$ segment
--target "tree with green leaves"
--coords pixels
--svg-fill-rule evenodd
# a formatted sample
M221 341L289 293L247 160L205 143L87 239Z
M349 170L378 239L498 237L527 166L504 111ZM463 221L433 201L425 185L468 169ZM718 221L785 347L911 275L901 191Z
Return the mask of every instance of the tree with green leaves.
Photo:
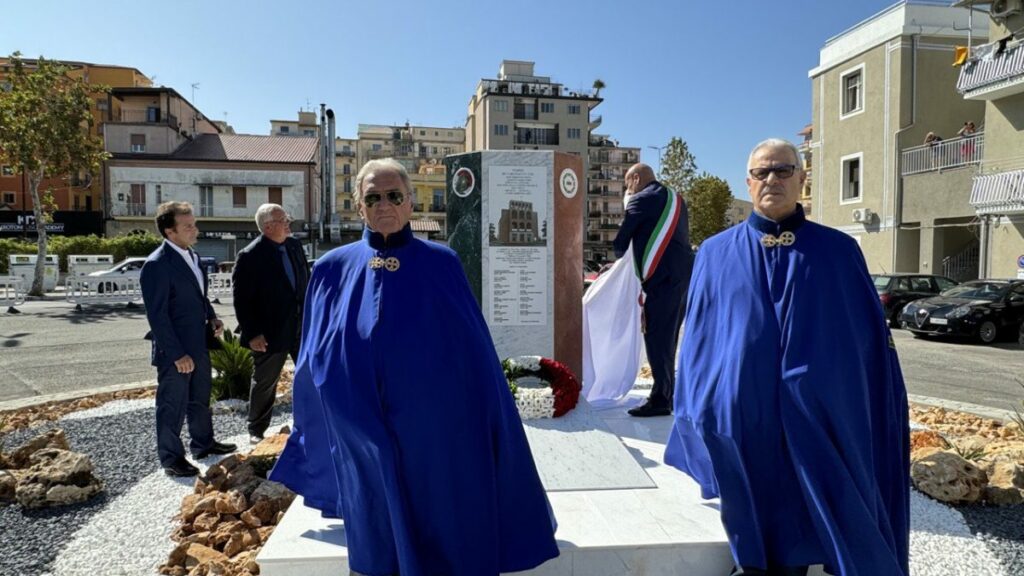
M687 143L680 138L674 136L664 148L665 152L660 159L661 166L658 179L662 184L683 195L684 199L688 199L689 191L692 182L696 176L697 170L695 156L689 151Z
M594 80L593 84L594 94L594 98L599 97L601 90L605 88L605 83L599 78Z
M706 239L726 228L726 214L732 203L733 197L728 183L724 180L705 172L691 181L687 202L689 221L689 236L691 243L699 245Z
M81 79L68 76L69 67L43 58L27 62L16 52L10 57L4 85L0 92L0 163L11 165L17 174L26 174L33 203L33 213L38 237L35 276L29 293L40 297L43 292L43 280L47 243L46 224L53 216L45 209L47 199L40 186L44 179L96 171L107 156L100 139L93 135L93 117L90 110L94 95L107 91L104 87L90 86Z

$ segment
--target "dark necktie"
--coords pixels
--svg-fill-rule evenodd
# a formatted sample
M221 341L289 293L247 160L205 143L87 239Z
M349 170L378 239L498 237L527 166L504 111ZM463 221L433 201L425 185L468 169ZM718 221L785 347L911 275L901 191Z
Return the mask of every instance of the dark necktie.
M290 284L294 291L296 284L295 274L286 248L283 244L278 246L278 248L281 258L284 270Z

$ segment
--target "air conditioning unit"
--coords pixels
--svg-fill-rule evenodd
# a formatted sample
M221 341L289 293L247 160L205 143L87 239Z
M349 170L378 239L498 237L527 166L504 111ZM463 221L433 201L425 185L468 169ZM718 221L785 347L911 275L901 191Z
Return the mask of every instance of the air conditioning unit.
M998 19L1004 19L1012 15L1021 13L1023 8L1024 8L1022 0L996 0L991 3L990 12L991 17Z
M854 209L852 212L852 218L854 222L863 223L870 223L873 214L870 209L866 208L862 208L858 209Z

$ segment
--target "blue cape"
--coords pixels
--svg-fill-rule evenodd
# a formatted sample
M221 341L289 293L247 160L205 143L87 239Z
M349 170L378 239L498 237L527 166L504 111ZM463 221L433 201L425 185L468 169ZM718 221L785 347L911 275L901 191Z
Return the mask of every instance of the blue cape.
M409 227L386 239L367 230L362 241L330 251L314 265L305 303L302 345L294 383L294 430L270 478L291 488L326 515L344 517L351 569L369 576L486 576L530 569L557 555L553 518L529 448L523 427L477 302L472 295L456 255L450 249L414 238ZM399 269L369 268L373 257L398 258Z
M801 209L779 224L755 214L745 222L705 241L699 251L687 303L686 324L677 359L674 426L666 449L665 462L689 474L700 484L704 498L721 497L721 515L737 564L751 568L824 564L830 573L845 576L908 575L909 517L909 437L907 397L896 352L858 244L848 235L806 220ZM796 236L792 246L764 247L760 239L767 233L777 237L788 230Z

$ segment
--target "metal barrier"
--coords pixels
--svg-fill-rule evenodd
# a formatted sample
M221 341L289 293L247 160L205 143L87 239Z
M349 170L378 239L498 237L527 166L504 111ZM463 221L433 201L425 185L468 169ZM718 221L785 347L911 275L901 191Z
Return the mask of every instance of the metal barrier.
M208 275L207 297L214 303L220 304L220 297L228 297L232 296L232 292L233 286L231 273L213 273Z
M15 307L24 303L25 299L25 293L23 289L23 279L19 276L4 276L0 278L0 307L7 307L7 312L14 314L20 313Z
M94 277L86 275L69 276L66 281L66 301L76 304L76 310L81 310L82 304L126 304L130 307L142 300L142 294L139 279L135 278L122 278Z

